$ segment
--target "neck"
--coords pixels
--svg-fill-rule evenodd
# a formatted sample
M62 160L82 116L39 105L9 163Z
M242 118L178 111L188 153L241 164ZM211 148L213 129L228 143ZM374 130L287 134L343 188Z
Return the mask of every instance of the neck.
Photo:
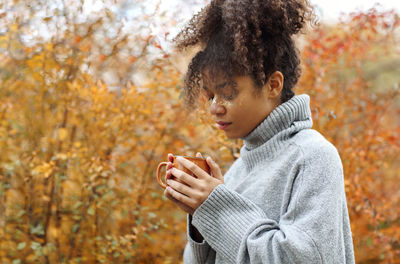
M248 161L251 163L255 162L259 158L268 158L272 157L287 139L302 129L311 128L312 126L311 112L309 104L309 96L305 94L295 96L288 101L276 107L257 127L246 136L242 138L244 142L244 146L241 150L241 157L244 153L245 156L252 152L257 153L259 152L258 147L265 144L270 149L267 151L263 149L262 157L258 155L259 156L249 155L250 159Z

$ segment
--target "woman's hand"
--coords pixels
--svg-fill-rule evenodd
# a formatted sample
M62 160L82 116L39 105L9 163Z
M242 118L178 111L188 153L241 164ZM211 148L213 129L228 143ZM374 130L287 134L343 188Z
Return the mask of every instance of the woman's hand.
M192 162L181 157L178 157L176 161L194 173L193 174L198 178L196 178L182 171L172 167L172 163L167 165L167 187L164 192L165 196L176 204L186 212L192 215L197 208L207 199L209 195L219 184L223 184L224 180L219 166L209 157L207 157L206 161L209 166L212 174L210 175ZM172 154L168 154L169 161L172 162ZM179 181L171 179L171 175L175 176ZM197 153L196 157L202 157L200 153Z
M170 200L177 205L184 211L192 215L194 212L193 208L190 207L184 204L177 200L169 194L168 190L167 192L168 187L167 187L164 192L164 195ZM170 152L168 155L168 161L169 161L166 167L167 170L166 175L166 179L170 179L172 174L171 173L171 168L173 168L173 156ZM195 156L202 157L198 155L199 153Z

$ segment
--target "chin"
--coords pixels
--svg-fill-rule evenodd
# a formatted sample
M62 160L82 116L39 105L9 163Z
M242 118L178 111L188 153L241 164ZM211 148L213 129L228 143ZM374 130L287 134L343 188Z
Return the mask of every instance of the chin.
M239 139L243 136L238 135L234 135L226 133L226 136L230 139Z

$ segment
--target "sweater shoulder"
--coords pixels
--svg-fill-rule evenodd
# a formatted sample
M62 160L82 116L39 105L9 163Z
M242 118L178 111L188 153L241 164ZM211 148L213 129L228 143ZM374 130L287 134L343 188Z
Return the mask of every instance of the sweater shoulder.
M295 134L291 141L291 144L297 146L301 151L305 159L308 160L326 162L328 159L330 162L335 161L341 163L339 154L336 147L330 142L319 132L313 129L305 129Z
M322 190L327 187L337 195L341 195L344 191L343 168L342 162L336 147L317 131L312 129L309 129L301 131L295 135L291 144L297 147L300 155L299 162L300 160L302 171L302 187L308 192L312 189L311 193L318 193L317 189Z

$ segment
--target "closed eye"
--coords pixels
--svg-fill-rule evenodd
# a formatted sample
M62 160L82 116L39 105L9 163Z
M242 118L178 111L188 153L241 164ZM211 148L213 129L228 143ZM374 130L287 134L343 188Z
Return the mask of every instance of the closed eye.
M226 82L218 85L217 86L218 90L219 90L218 94L225 100L230 101L236 98L237 92L238 91L234 90L232 91L231 89L227 90L225 88L227 87L228 83ZM214 95L204 84L202 87L202 91L203 91L206 97L209 101L214 99ZM236 87L236 84L234 84L234 87ZM227 95L224 94L226 93Z
M232 95L228 95L230 96L226 96L225 99L229 101L233 100L234 98L234 96Z

